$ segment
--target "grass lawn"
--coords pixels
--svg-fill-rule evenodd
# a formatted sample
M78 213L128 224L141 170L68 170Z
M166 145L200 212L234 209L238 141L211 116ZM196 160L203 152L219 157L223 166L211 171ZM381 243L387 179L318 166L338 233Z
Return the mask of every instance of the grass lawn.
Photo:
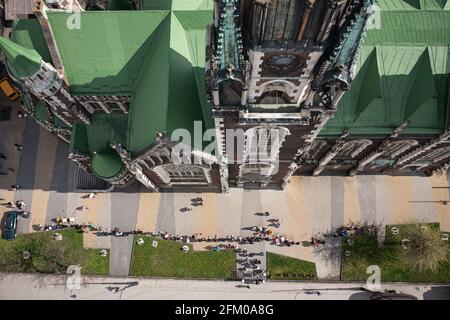
M341 280L346 281L365 281L369 276L366 272L367 267L371 265L378 265L381 270L381 280L387 282L416 282L439 283L450 283L450 255L445 263L441 264L440 268L438 272L432 272L428 271L420 272L412 269L407 262L405 254L405 249L402 248L400 243L403 238L405 238L402 234L402 225L398 226L400 233L396 236L392 235L391 230L392 226L387 226L387 233L386 246L378 248L376 235L369 235L350 237L354 241L354 245L349 245L347 240L343 240L343 252L350 251L350 255L348 258L343 253L343 262L341 276ZM431 227L440 227L437 225L429 225Z
M267 252L267 267L269 275L269 279L274 280L316 280L316 269L314 263L281 255L269 252Z
M49 273L64 273L69 265L82 265L81 273L87 275L109 275L109 255L106 257L100 257L100 249L87 249L83 248L83 234L73 229L66 229L57 231L33 233L31 234L19 235L16 240L8 241L0 239L0 271L7 272L26 272ZM55 232L59 232L64 238L60 241L56 241L52 239ZM23 251L29 251L31 255L30 259L24 259L22 255Z
M220 252L212 251L192 251L192 246L189 245L191 249L188 253L184 253L181 248L183 244L173 241L150 237L142 237L145 242L141 246L136 244L136 240L140 236L136 236L134 240L133 252L131 266L131 276L138 276L168 277L197 278L215 278L230 279L236 270L235 253L231 250L224 250ZM153 240L159 241L156 249L151 244Z

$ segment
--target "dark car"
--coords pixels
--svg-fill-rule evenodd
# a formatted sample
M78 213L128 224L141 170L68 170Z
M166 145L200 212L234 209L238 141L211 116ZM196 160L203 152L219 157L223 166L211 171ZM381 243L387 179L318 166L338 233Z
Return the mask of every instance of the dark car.
M2 235L5 240L12 240L16 238L17 236L17 226L18 214L16 211L12 211L5 214L5 221L3 226Z
M369 298L372 300L418 300L418 298L412 295L394 292L376 292Z

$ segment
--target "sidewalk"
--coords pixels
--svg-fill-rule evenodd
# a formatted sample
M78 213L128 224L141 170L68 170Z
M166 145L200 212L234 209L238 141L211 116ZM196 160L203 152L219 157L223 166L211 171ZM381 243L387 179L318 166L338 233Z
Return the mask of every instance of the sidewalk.
M55 300L86 299L90 300L101 299L115 300L140 299L209 300L251 300L276 300L280 299L291 300L355 300L368 299L369 295L359 288L364 287L364 283L314 283L292 282L276 282L268 281L262 286L251 285L250 289L242 287L238 281L210 281L188 280L158 279L115 277L83 277L80 290L69 290L66 285L67 276L56 276L0 274L0 299L34 299ZM381 290L395 290L402 293L414 295L419 299L435 299L450 300L450 286L411 284L383 284ZM119 287L119 291L115 293L115 287ZM320 295L311 293L320 291Z

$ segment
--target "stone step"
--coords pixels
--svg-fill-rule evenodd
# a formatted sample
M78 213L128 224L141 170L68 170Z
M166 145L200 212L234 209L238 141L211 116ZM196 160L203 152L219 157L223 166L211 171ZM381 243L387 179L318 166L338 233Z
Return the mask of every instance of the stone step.
M77 168L75 171L75 190L81 192L107 192L113 190L113 185L99 178L92 174L90 174L81 169Z
M248 281L260 280L264 280L267 278L263 277L257 276L261 271L267 271L267 263L265 245L265 241L261 242L257 242L253 244L248 244L240 245L240 252L237 253L236 256L237 279ZM249 261L253 259L260 260L261 264L251 264ZM250 256L250 254L254 254L262 252L263 256L258 255ZM247 252L245 255L242 251L246 248ZM245 266L246 270L239 270Z

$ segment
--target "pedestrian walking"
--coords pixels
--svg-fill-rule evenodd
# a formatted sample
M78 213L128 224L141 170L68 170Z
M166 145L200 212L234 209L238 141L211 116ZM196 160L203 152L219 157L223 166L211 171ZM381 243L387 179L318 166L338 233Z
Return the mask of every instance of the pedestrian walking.
M22 202L24 201L16 201L15 206L20 210L21 210L25 207L25 203Z
M12 208L16 208L16 204L12 201L8 202L7 201L6 205L11 207Z
M280 218L276 220L277 225L280 226L282 221L282 219Z

